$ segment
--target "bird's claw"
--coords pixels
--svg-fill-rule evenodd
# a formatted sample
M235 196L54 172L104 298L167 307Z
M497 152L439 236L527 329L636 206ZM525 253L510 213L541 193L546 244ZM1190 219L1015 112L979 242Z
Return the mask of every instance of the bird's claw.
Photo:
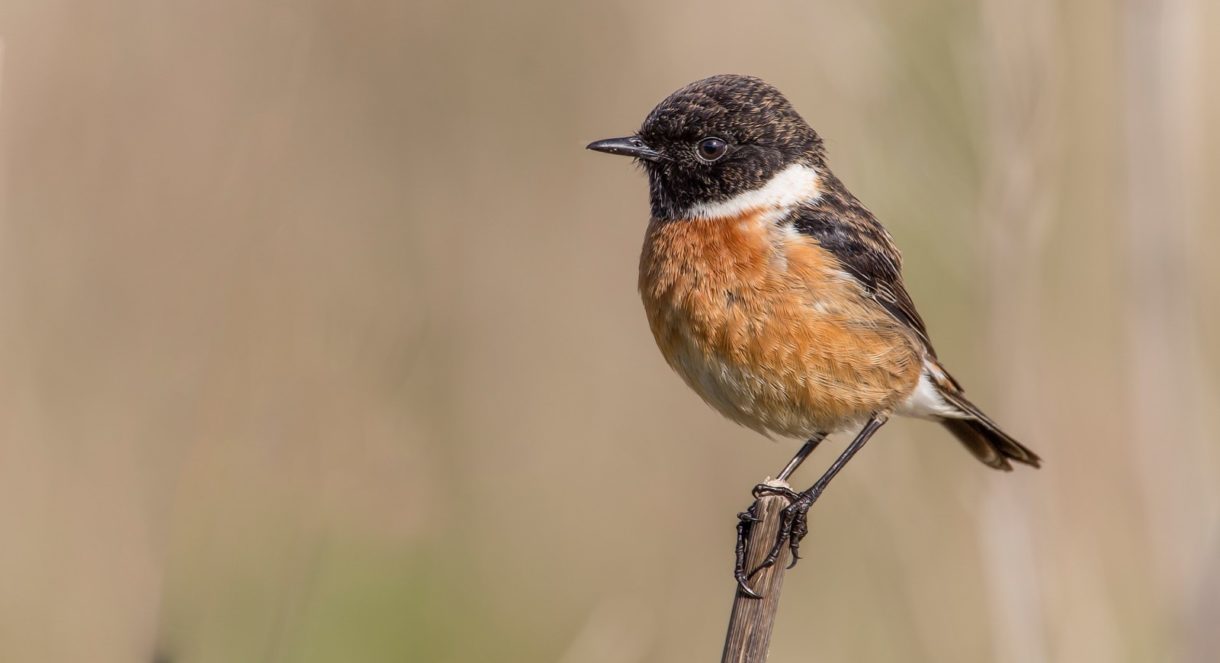
M793 558L786 568L792 569L800 559L799 552L800 542L808 532L807 519L808 510L817 496L799 493L797 499L782 511L776 540L768 554L761 564L746 575L747 579L753 577L761 571L776 564L786 544Z
M754 486L751 493L756 499L765 495L775 495L787 498L790 503L794 503L800 499L801 494L786 486L776 485L768 483L762 483Z
M764 560L758 567L747 573L745 568L748 539L754 524L761 520L756 511L757 502L753 504L745 511L738 514L736 556L734 576L740 591L751 598L762 598L749 587L748 581L764 569L774 565L777 561L786 543L791 551L793 559L787 568L792 568L798 559L799 542L807 532L806 514L813 500L787 487L768 484L758 484L752 489L752 494L756 499L765 495L777 495L788 499L790 503L781 513L780 526L775 543Z
M748 586L748 577L745 572L746 550L750 531L754 523L761 519L755 514L755 505L751 505L747 510L738 514L736 554L734 577L741 592L752 598L763 598L755 592Z

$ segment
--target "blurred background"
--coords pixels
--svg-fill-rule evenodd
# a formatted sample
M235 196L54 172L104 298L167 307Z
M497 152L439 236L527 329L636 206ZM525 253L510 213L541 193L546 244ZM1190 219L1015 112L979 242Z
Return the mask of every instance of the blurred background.
M634 287L647 211L645 177L624 161L583 151L587 141L631 132L656 102L684 83L718 72L754 73L778 85L825 138L836 173L883 219L905 251L907 280L945 360L979 403L1046 459L1042 471L989 472L936 426L896 421L854 461L814 510L803 563L787 578L772 661L1214 662L1220 650L1220 295L1220 178L1220 5L1206 0L867 0L863 2L454 2L2 0L0 26L0 659L7 661L355 661L620 663L717 660L730 605L733 526L753 484L777 470L795 449L722 421L670 373L652 343ZM803 485L842 448L837 439L798 477Z

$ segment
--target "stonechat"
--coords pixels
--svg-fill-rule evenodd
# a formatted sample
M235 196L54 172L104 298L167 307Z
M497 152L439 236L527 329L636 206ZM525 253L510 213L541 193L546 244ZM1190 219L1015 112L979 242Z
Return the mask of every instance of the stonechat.
M807 440L777 477L785 481L828 434L856 431L854 439L814 486L803 492L783 491L793 502L784 511L780 534L764 567L774 563L786 543L795 564L809 509L838 471L893 414L927 419L941 424L979 460L995 469L1012 470L1010 460L1037 467L1040 458L1009 435L964 396L962 387L939 362L925 325L902 282L901 255L889 233L829 169L822 140L777 89L755 77L720 74L682 87L653 109L635 135L592 142L587 149L632 157L647 171L651 212L640 261L638 284L650 328L666 361L705 402L728 418L765 435ZM741 550L753 514L745 513L739 526L738 584L749 594Z

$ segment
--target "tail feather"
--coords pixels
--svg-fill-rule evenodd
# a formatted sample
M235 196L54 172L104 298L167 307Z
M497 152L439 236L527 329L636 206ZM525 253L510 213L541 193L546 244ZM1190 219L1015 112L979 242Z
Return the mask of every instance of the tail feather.
M1036 468L1040 467L1040 457L1006 433L993 421L963 396L960 391L942 388L940 392L944 399L968 417L966 418L942 418L941 423L979 460L990 467L1006 471L1012 471L1010 459Z

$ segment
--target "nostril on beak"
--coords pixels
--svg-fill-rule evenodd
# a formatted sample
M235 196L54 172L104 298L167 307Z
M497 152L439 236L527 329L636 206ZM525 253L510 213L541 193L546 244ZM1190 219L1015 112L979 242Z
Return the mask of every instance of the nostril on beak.
M650 148L642 138L637 136L629 136L602 140L591 143L586 147L591 150L612 154L629 156L648 161L656 161L660 159L660 154Z

